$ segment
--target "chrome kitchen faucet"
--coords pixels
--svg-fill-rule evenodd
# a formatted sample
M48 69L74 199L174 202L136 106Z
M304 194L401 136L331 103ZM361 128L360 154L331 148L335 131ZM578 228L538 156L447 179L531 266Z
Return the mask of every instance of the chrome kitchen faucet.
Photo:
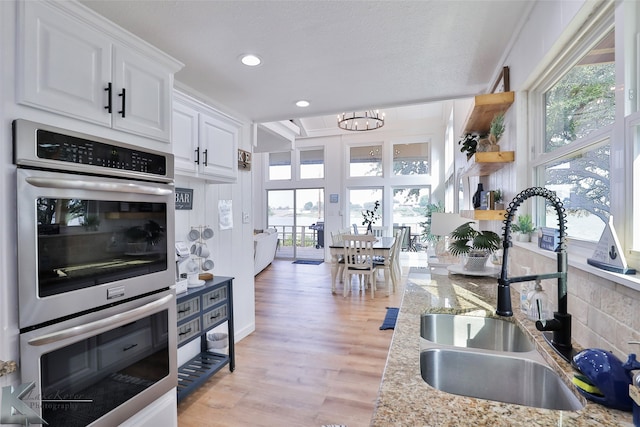
M520 282L557 278L558 308L553 314L553 319L537 320L535 325L538 330L543 332L544 339L566 360L570 362L573 351L571 341L571 316L567 311L567 272L568 268L566 246L566 213L563 205L555 192L541 187L532 187L522 191L510 202L504 222L503 249L503 260L500 277L498 281L497 307L496 314L503 316L513 316L510 291L510 284ZM555 209L558 217L559 231L559 243L555 250L557 254L557 272L508 278L508 250L512 245L510 234L511 226L516 210L524 201L533 196L540 196L548 200Z

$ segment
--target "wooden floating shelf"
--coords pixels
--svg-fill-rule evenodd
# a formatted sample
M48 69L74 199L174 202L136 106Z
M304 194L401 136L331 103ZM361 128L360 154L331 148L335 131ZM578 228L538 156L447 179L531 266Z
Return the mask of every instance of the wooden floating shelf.
M515 158L515 151L499 151L497 152L476 152L468 161L467 166L462 175L465 176L486 176L502 168L505 164L513 162Z
M467 118L464 133L468 133L487 134L489 130L491 122L496 114L503 113L514 103L514 92L505 92L477 95L474 99L474 105Z
M506 210L483 210L477 209L475 210L464 210L460 211L460 215L465 218L476 220L505 220Z

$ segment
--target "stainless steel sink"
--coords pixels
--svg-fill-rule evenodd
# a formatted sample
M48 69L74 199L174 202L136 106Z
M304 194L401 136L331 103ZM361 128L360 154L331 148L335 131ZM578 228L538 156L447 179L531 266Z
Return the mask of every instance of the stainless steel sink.
M534 349L533 341L514 323L501 319L472 316L445 314L431 314L422 314L420 333L422 338L438 344L481 349L512 352L528 352Z
M479 353L461 350L434 348L421 351L420 358L421 374L424 381L436 389L458 395L555 410L578 410L585 407L553 370L544 365L529 359L500 354Z

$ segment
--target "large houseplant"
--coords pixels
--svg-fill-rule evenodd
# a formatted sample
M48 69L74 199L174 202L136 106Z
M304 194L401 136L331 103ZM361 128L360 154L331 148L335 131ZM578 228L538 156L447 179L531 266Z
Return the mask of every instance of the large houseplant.
M465 269L475 271L483 270L487 259L492 252L499 249L501 240L500 236L494 232L490 231L479 231L472 227L473 220L461 225L451 232L451 241L449 245L449 250L453 255L465 257Z
M419 223L423 230L421 234L421 240L431 244L435 244L440 241L443 240L443 236L438 236L431 233L432 212L445 212L445 207L442 201L438 201L435 203L431 203L426 206L426 220Z

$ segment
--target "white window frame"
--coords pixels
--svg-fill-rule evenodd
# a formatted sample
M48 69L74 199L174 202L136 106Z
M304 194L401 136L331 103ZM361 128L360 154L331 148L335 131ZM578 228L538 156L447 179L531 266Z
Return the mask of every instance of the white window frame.
M554 65L549 68L530 89L528 109L531 113L531 124L529 137L532 154L528 169L532 171L533 183L537 186L544 186L544 178L539 172L544 165L575 152L586 149L608 138L613 148L616 123L601 128L578 140L549 152L545 151L545 138L544 94L556 83L592 48L607 34L615 29L613 11L603 19L588 28L584 27L582 32L575 37L576 42L554 61ZM569 238L568 251L590 256L595 248L597 242ZM534 210L534 220L538 221L544 215L545 200L533 200ZM616 216L617 208L610 188L610 214ZM616 86L621 77L617 73L619 68L616 64ZM615 121L620 120L619 109L617 104ZM618 55L619 49L616 44L616 62L620 61ZM616 104L620 101L617 96Z
M363 180L367 182L366 180L380 180L385 178L385 166L388 161L385 155L385 145L384 141L374 140L373 141L349 143L345 144L345 159L346 157L345 166L345 176L347 180ZM354 148L368 147L371 146L380 146L381 175L363 176L351 176L351 149Z
M326 151L325 146L304 146L306 147L296 149L296 174L297 178L301 181L324 180L326 176L327 169L326 168ZM320 178L302 178L302 166L303 166L301 158L303 151L323 151L323 156L322 160L323 176Z
M393 141L391 144L391 150L392 150L390 162L390 167L391 175L394 177L421 176L424 177L432 175L432 147L430 141L426 141L404 142ZM395 163L396 159L395 152L396 146L405 146L414 145L417 144L426 144L427 153L423 160L427 162L428 168L428 172L424 174L395 174ZM384 170L384 165L383 166L383 172Z
M270 182L291 182L294 178L295 169L294 166L295 160L292 152L283 151L281 152L273 152L265 154L266 174L266 180ZM289 173L290 177L281 179L271 179L270 168L271 168L270 157L272 154L276 155L285 153L289 153L289 166L290 170Z

